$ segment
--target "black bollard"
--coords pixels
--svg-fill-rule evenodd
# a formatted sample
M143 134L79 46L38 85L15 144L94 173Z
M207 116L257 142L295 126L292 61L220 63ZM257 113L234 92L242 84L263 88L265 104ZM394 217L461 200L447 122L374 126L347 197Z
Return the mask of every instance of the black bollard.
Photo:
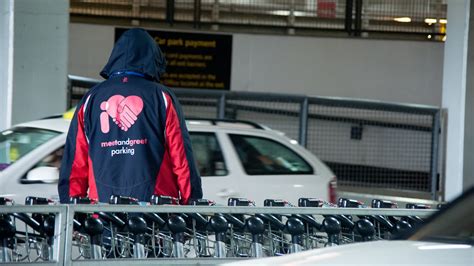
M133 253L133 257L136 258L140 259L141 258L145 258L145 234L147 230L147 226L146 222L142 217L136 216L132 216L128 221L128 228L130 232L133 236L134 242Z
M184 233L186 230L186 223L184 219L180 216L178 215L172 215L168 220L168 227L172 233L173 235L173 256L177 258L183 258L184 256Z
M225 238L227 230L228 230L228 223L226 219L222 216L220 215L215 215L209 220L209 225L214 232L216 237L215 257L220 258L225 258L226 256Z
M0 262L5 263L11 262L11 255L8 247L9 239L15 236L16 230L15 226L12 220L9 216L3 214L1 215L0 216Z
M252 235L252 243L251 245L252 257L263 257L263 233L265 232L265 228L264 223L260 218L253 216L246 220L246 225L248 230Z
M294 217L290 217L287 221L286 226L286 228L288 232L291 236L291 242L292 244L290 248L290 253L294 253L303 251L301 244L300 243L301 236L305 231L305 227L303 223L300 219Z
M88 217L84 222L84 228L85 232L89 235L90 239L91 253L91 259L102 259L102 236L104 229L103 223L100 219L92 217Z
M396 233L398 234L402 234L406 233L412 229L412 226L408 222L403 220L399 220L396 224Z
M375 229L373 223L366 219L361 219L357 221L355 227L357 228L356 229L361 236L362 237L362 241L370 241L374 239Z
M341 232L341 225L339 221L335 218L330 216L324 219L322 224L325 232L327 233L328 237L328 241L325 246L328 246L339 245L339 235Z
M42 229L47 238L48 249L47 250L48 254L45 254L49 262L53 260L53 251L54 251L53 247L54 241L55 221L55 216L53 215L49 215L44 218Z

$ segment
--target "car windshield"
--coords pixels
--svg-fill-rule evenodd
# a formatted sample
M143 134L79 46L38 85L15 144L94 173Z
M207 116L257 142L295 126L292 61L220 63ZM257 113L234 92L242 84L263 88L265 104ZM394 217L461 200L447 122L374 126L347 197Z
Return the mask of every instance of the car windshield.
M411 240L431 241L451 243L457 243L473 245L474 241L474 187L469 190L470 191L465 192L463 196L456 200L445 209L434 215L430 221L411 236L408 238Z
M21 158L25 155L39 146L45 143L56 136L60 135L60 132L42 129L25 127L17 127L10 129L6 130L0 133L0 171L5 169L16 161Z

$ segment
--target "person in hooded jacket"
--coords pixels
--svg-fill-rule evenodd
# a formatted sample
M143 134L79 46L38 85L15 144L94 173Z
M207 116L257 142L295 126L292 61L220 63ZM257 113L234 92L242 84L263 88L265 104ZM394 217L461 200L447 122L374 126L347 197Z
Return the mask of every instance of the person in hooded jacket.
M159 82L160 76L165 72L166 62L163 54L151 36L144 29L131 29L123 33L116 43L107 64L100 73L106 80L92 88L79 103L69 128L60 175L58 189L61 203L69 203L69 197L87 197L100 202L108 202L111 195L134 197L143 202L148 202L153 194L179 198L181 204L187 204L190 199L202 198L201 179L194 160L190 139L178 100L170 90Z

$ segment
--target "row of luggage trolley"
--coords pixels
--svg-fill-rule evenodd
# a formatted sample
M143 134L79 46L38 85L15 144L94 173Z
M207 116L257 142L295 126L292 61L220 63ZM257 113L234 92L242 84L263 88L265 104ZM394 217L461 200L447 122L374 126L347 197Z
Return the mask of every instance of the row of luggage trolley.
M186 263L214 262L283 255L313 249L358 242L391 239L396 235L415 227L436 210L425 205L409 204L402 209L392 202L374 199L368 207L359 201L341 197L335 205L313 198L300 198L297 205L279 199L266 199L263 207L256 207L252 201L240 198L230 198L227 206L217 206L211 201L203 199L192 200L189 205L177 205L176 199L164 196L153 196L147 204L128 197L111 196L109 204L96 203L86 198L71 198L71 204L61 205L45 198L27 197L24 206L14 204L6 198L0 198L0 263L12 263L73 264L142 264L146 262Z

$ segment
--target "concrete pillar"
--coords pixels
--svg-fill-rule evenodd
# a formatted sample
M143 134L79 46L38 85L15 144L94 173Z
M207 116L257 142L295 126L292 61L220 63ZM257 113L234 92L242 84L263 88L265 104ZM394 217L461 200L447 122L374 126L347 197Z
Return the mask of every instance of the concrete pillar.
M0 89L0 96L7 95L0 100L0 130L13 124L31 120L63 112L66 107L66 97L68 49L69 1L45 0L2 0L0 4L0 49Z
M474 177L473 164L474 166L473 154L474 150L473 143L474 133L473 129L474 87L474 62L473 58L474 46L474 32L469 31L474 20L474 16L471 17L473 6L470 5L470 0L448 0L447 33L447 38L445 46L443 82L442 105L448 112L447 132L446 155L445 196L446 200L451 200L457 196L473 182Z
M474 3L471 3L467 12L469 13L469 33L468 37L467 68L467 75L465 98L465 107L464 130L464 142L463 175L463 191L473 186L474 186Z
M11 98L12 94L13 62L13 0L5 0L0 2L0 78L0 131L9 127L11 123Z

